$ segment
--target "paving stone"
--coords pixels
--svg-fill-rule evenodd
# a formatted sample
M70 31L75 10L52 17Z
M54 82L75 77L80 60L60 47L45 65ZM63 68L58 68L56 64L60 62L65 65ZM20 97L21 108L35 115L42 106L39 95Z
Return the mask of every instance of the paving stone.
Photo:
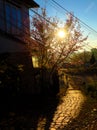
M62 98L62 102L58 104L58 106L52 112L52 109L51 109L53 105L51 103L51 107L49 113L50 114L43 112L46 113L42 116L43 113L42 113L39 115L33 115L36 117L30 116L30 115L32 111L27 115L26 116L22 115L16 117L16 119L11 118L17 115L15 114L17 113L11 112L8 114L11 116L8 121L6 118L3 122L1 120L0 125L5 126L7 126L9 125L7 124L13 124L10 122L16 122L20 123L20 127L22 125L24 125L26 121L26 124L28 125L27 123L30 122L32 123L32 121L34 122L32 126L34 126L34 124L35 123L36 127L38 127L37 130L44 130L45 127L48 122L50 123L50 129L48 130L65 130L66 127L66 130L97 130L97 105L94 106L96 107L90 108L92 107L91 103L88 103L87 106L84 107L83 105L87 104L86 103L85 96L84 98L83 92L82 94L80 90L71 90L69 89L67 93ZM11 127L8 130L17 130L15 127ZM50 113L53 113L53 115L51 120ZM34 128L29 128L29 130L34 130ZM21 128L21 130L25 130L27 129ZM34 121L34 117L37 120L35 121ZM3 130L7 130L8 129L6 128ZM49 119L51 121L53 122L49 122ZM37 108L36 111L38 110ZM80 117L79 115L80 113ZM39 120L40 118L41 120ZM40 121L40 123L38 122ZM84 103L85 101L85 104ZM22 123L23 121L23 124ZM39 126L38 124L39 123Z
M50 130L57 130L55 128L51 128Z

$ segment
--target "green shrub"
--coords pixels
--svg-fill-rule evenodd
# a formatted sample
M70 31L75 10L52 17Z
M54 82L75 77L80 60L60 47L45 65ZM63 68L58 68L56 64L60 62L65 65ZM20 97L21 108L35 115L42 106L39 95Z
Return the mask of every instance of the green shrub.
M85 88L85 91L87 95L91 95L90 96L95 98L96 96L97 98L97 86L96 88L97 84L97 83L88 83Z

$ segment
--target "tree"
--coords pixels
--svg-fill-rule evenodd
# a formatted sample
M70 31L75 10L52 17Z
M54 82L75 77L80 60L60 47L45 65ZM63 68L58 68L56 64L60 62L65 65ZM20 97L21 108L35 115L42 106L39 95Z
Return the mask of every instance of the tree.
M87 63L90 61L91 53L90 51L84 51L75 53L71 56L71 60L70 60L73 65L73 63L79 65Z
M94 64L96 60L93 52L90 59L90 64L93 65Z
M97 60L97 48L92 48L91 51L91 53L93 53L95 57L95 60Z
M41 15L35 15L32 20L31 25L31 34L32 38L35 42L33 43L34 45L31 51L32 55L38 57L39 67L41 68L47 68L47 70L50 73L44 74L44 69L42 69L40 76L41 75L42 86L44 86L46 85L43 85L44 79L45 79L48 80L51 86L54 86L52 87L57 86L56 90L53 90L58 92L58 77L57 69L62 66L65 60L71 56L71 54L72 54L83 46L84 41L87 40L87 36L85 37L84 37L79 23L77 19L73 17L73 16L70 12L70 15L69 13L66 22L62 23L57 17L47 17L45 8L44 10L43 8L42 11ZM61 28L65 31L66 35L64 38L59 38L59 36L57 35L60 28ZM55 80L57 83L56 85L55 84ZM46 76L49 77L46 79ZM52 83L53 81L53 85ZM47 82L46 83L47 85Z
M57 33L59 29L59 24L60 26L61 22L57 17L54 18L50 17L52 18L47 17L46 12L45 8L42 12L41 16L39 15L35 15L32 20L32 24L31 22L32 27L31 34L36 43L35 49L34 47L32 51L32 52L36 52L32 55L36 54L39 60L39 63L40 67L44 66L47 68L51 68L52 71L63 64L66 59L70 57L71 54L80 49L85 44L83 44L86 39L87 41L87 36L84 37L82 31L81 32L81 27L77 19L78 18L73 17L73 16L71 13L69 14L67 19L62 26L63 29L65 30L66 36L62 39L58 37Z

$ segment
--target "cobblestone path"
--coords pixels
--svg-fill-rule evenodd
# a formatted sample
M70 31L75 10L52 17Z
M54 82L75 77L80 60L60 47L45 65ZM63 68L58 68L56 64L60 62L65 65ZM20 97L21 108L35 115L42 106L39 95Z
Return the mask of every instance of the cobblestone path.
M66 92L61 98L61 100L57 103L56 103L50 99L49 104L47 106L45 105L46 108L44 109L43 107L32 109L34 110L29 109L26 111L18 113L15 111L10 111L7 116L3 118L0 122L0 130L97 130L97 100L84 96L80 89L78 89L71 83L68 88ZM41 109L41 110L38 109L42 108Z
M77 87L72 84L72 81L69 80L69 86L67 90L65 95L61 98L62 102L57 106L56 110L52 119L51 126L50 124L49 130L97 130L97 100L93 99L90 97L86 97L81 91L77 85ZM45 130L47 129L42 129L40 126L38 130Z
M65 96L63 96L62 101L62 103L58 106L54 116L53 118L53 122L51 124L50 129L53 130L58 130L64 128L65 130L65 126L78 116L78 115L85 100L85 98L81 92L80 90L73 90L71 86L70 86L67 91Z

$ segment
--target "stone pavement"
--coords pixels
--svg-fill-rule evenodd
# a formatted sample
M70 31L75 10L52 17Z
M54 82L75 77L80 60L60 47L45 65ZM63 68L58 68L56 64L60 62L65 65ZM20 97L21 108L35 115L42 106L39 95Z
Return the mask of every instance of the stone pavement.
M0 130L97 130L97 102L94 100L83 95L83 93L78 89L74 89L70 83L69 86L67 89L66 93L64 93L60 100L56 99L49 99L48 102L45 102L44 106L36 105L37 107L32 106L27 109L24 110L23 108L17 112L15 109L13 112L11 108L6 115L0 120Z
M60 104L57 108L57 109L53 118L53 122L51 124L50 129L53 130L58 130L63 128L74 119L77 117L83 104L85 100L84 96L82 94L79 90L68 90L66 94L67 95L63 97L62 100L63 101L62 104Z

